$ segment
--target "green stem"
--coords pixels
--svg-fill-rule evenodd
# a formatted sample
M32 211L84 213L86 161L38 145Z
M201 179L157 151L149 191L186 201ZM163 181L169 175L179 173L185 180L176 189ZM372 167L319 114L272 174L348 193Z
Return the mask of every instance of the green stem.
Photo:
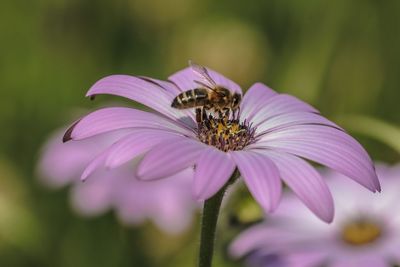
M226 185L217 193L209 199L205 201L203 210L201 231L200 246L199 258L198 267L211 267L214 249L216 227L217 223L222 200L227 188L236 180L237 174L236 170Z

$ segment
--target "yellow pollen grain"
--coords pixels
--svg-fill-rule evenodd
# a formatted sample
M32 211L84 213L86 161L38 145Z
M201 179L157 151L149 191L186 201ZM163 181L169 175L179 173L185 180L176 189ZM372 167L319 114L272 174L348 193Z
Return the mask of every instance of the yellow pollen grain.
M240 128L239 124L231 124L227 125L221 122L219 122L217 126L217 132L216 130L217 135L222 137L222 138L226 140L234 136L238 133L240 132Z
M363 221L359 221L357 222L351 223L345 226L342 231L342 239L348 244L356 246L360 246L368 244L373 242L379 238L382 234L381 229L377 224L371 222Z
M239 130L239 125L237 124L233 124L231 128L231 132L233 133L237 133Z
M218 135L222 135L226 128L222 123L220 123L218 124L217 133Z

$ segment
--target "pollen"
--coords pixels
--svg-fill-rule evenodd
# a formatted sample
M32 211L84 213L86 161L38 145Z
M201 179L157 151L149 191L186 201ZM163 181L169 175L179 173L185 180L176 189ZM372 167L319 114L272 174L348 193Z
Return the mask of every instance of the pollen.
M238 119L216 118L210 115L204 120L198 123L198 137L200 141L204 143L215 147L222 151L226 152L230 150L241 150L248 145L254 142L254 138L255 128L252 128L247 122L240 123Z
M376 223L366 220L360 220L347 224L342 230L342 239L348 244L355 246L360 246L369 244L375 242L382 234L382 230L380 226Z

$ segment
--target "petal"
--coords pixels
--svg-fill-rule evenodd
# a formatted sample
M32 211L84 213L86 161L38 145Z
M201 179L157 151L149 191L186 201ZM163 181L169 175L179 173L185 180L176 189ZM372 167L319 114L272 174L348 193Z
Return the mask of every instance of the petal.
M92 160L87 166L83 172L81 176L81 180L84 181L93 173L98 169L101 167L103 167L110 151L111 147L109 147L103 151Z
M181 233L189 228L193 220L193 216L198 204L193 197L190 189L193 183L193 169L189 168L167 179L159 180L153 182L162 182L157 191L151 190L158 195L152 197L152 202L154 202L153 208L150 215L157 226L164 231L171 234L177 234ZM152 182L146 181L147 184Z
M272 97L261 106L259 108L254 114L254 115L247 118L242 117L241 120L247 119L247 120L256 124L278 115L287 113L292 112L307 112L320 113L315 108L304 102L295 97L288 95L284 94L280 94Z
M274 163L267 157L261 154L249 151L233 151L235 152L230 152L250 192L260 205L267 211L273 211L278 206L282 190L282 186L278 170Z
M313 125L300 125L273 132L266 135L250 147L262 147L294 154L298 156L303 157L329 167L353 179L373 192L380 191L380 185L372 162L367 153L357 141L344 132L332 127Z
M241 110L240 114L242 118L248 118L250 117L258 110L272 97L279 94L274 91L265 85L261 83L254 83L248 90L244 96L242 101L241 104Z
M182 92L182 90L176 85L170 81L165 81L156 79L149 77L143 76L139 76L139 78L140 78L156 85L171 93L175 96Z
M147 218L147 211L151 206L147 200L146 195L149 195L151 191L144 188L136 180L133 176L132 179L121 187L118 193L114 197L114 204L117 217L122 224L127 225L138 225L144 222Z
M181 93L183 92L177 85L170 81L165 81L152 78L143 76L140 77L140 78L152 83L153 83L171 93L175 97ZM181 121L192 128L193 128L197 125L194 123L195 119L195 110L193 109L187 109L183 110L179 111L182 112L187 115L189 116L187 117L182 117L179 113L177 117L179 121ZM171 106L171 103L168 104Z
M170 138L168 141L162 142L149 151L145 156L139 165L137 172L139 178L146 180L158 179L172 175L190 166L194 165L196 159L207 146L204 144L194 140L184 137L176 137L174 138Z
M274 130L278 130L287 127L298 125L314 124L319 125L325 125L337 128L343 130L339 126L327 119L319 115L314 113L304 112L289 112L291 113L286 113L275 116L261 122L253 120L254 126L256 126L256 134L261 135Z
M299 241L299 237L294 232L284 228L280 228L279 225L274 225L263 222L252 226L241 232L237 238L233 241L229 247L229 254L235 258L240 258L247 255L252 252L259 250L262 250L266 252L271 252L278 251L283 248L287 249L288 244L295 243Z
M239 234L230 245L228 249L229 255L237 259L241 258L263 247L265 243L268 239L275 234L275 230L271 227L266 227L265 223L260 223L246 229Z
M267 150L262 152L270 158L278 168L282 179L295 193L304 203L307 207L321 219L326 222L332 222L334 214L334 205L331 193L327 185L318 172L308 163L300 158L289 154L270 151Z
M192 205L194 205L194 201L190 201L179 196L180 192L166 192L170 194L165 195L164 201L160 201L153 214L151 214L154 222L158 228L169 234L173 235L177 235L181 234L190 227L193 220L191 212L194 213ZM170 195L174 194L174 196Z
M188 67L171 75L168 79L175 83L182 91L194 89L199 87L199 85L193 81L199 80L198 75L193 71L191 67ZM215 71L211 69L207 68L207 70L212 79L216 82L216 84L224 87L234 92L242 94L242 91L239 85L222 75Z
M160 130L144 129L140 129L130 134L113 144L109 151L105 164L106 167L113 168L117 167L127 162L137 156L149 150L153 147L159 143L168 139L172 136L177 136L177 134L170 132Z
M113 142L107 142L107 138L103 135L89 139L84 141L63 143L62 138L65 129L62 129L51 136L49 140L44 146L38 167L39 177L44 184L53 188L59 188L71 182L79 180L79 177L87 164L108 145Z
M196 163L196 168L195 172L194 185L193 189L194 195L198 200L205 200L211 197L216 193L224 186L231 176L236 166L233 161L228 154L212 147L204 149L197 162Z
M134 109L118 107L112 108L104 108L91 113L82 118L70 127L65 134L63 141L75 140L79 140L106 132L108 132L119 129L128 128L146 128L161 129L169 131L173 131L193 135L193 132L188 129L181 127L169 120L155 114Z
M333 267L361 267L359 266L366 267L385 267L392 266L392 265L388 263L388 260L383 258L382 256L375 254L373 250L369 250L371 251L366 251L364 255L360 255L363 257L356 257L346 256L346 254L340 255L341 257L334 260L331 265Z
M156 83L146 80L146 78L142 78L126 75L113 75L104 78L96 82L89 90L86 95L87 96L92 97L101 94L110 94L128 98L147 106L171 118L175 119L189 115L186 110L182 111L171 108L172 101L175 95Z
M286 258L286 259L288 266L297 267L302 267L319 266L323 266L324 260L325 262L328 257L329 259L329 255L327 252L323 251L298 251L290 253ZM332 267L331 265L328 266Z
M112 197L113 195L116 181L113 173L104 172L95 179L90 180L84 183L76 183L72 189L71 195L71 199L72 205L76 212L82 215L87 216L96 216L102 214L110 209L112 205L113 199Z

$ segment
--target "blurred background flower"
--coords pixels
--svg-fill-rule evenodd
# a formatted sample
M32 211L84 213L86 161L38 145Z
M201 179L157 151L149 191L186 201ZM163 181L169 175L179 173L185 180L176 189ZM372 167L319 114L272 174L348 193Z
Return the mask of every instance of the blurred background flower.
M69 190L50 191L39 182L34 172L40 149L50 133L71 120L70 107L95 108L109 100L108 96L99 97L95 102L89 102L83 97L88 88L99 78L115 73L136 74L162 78L186 65L189 58L215 69L236 81L244 88L258 79L281 92L290 93L311 103L326 116L356 135L374 159L390 162L400 161L399 98L400 37L399 18L400 2L396 0L380 1L314 1L280 0L243 2L201 0L146 1L142 0L88 1L69 0L17 1L6 0L1 3L0 14L1 49L0 56L0 153L2 161L0 173L1 197L8 199L0 216L7 214L15 216L0 233L0 240L15 240L0 243L0 266L58 266L62 267L115 266L193 266L197 241L196 230L179 237L160 238L161 232L149 225L143 228L123 227L108 211L102 216L83 219L70 211ZM231 200L238 204L226 209L250 221L258 218L259 210L255 207L248 208L247 192L243 190ZM227 217L221 217L224 240L230 237L237 229L222 223L229 221ZM217 253L216 266L236 266ZM9 197L19 193L21 187L24 191L18 201L18 208L11 208L16 200ZM13 175L4 175L2 169L12 169Z
M312 217L292 195L288 195L283 199L280 209L276 212L276 216L269 217L264 222L251 227L240 234L230 247L231 254L235 257L247 257L248 265L253 267L294 266L312 267L319 266L347 266L351 267L368 266L389 266L400 263L400 255L398 249L400 245L400 213L398 213L398 207L400 184L400 164L392 167L379 164L376 169L385 193L372 195L365 191L357 190L355 184L349 181L342 180L342 175L329 171L323 171L323 175L327 180L334 195L339 196L335 199L336 215L332 224L324 224ZM276 263L279 259L280 265Z
M62 129L53 135L44 147L42 152L43 154L38 167L39 177L46 186L56 188L72 184L71 200L72 206L77 213L83 216L96 216L104 213L112 209L116 211L118 217L124 225L139 225L150 219L159 228L169 234L178 234L188 229L197 207L201 205L195 201L191 194L193 170L189 169L184 170L168 178L149 182L140 181L135 177L137 161L128 165L124 165L118 168L108 169L103 168L93 173L88 179L83 182L81 176L87 166L108 146L114 143L121 137L127 135L127 131L120 131L99 135L77 142L62 143L62 139L66 129Z

